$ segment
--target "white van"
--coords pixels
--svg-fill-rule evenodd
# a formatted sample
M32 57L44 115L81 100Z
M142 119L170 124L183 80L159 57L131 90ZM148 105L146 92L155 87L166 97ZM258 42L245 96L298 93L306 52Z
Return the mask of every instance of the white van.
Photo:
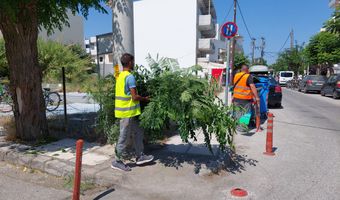
M287 82L291 80L293 80L294 76L294 72L292 71L280 71L279 74L279 79L278 81L280 85L286 85Z

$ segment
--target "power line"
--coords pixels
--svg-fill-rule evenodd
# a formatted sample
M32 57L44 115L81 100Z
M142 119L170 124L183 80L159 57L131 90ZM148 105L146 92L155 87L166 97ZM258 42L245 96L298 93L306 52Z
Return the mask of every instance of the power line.
M291 35L291 31L288 35L287 39L286 40L283 45L278 52L279 54L285 46L289 39Z
M242 19L243 22L245 26L247 32L250 39L251 41L253 38L251 35L246 22L245 21L243 14L243 13L239 4L237 0L237 5L239 9Z
M227 19L233 7L233 4L231 4L231 5L225 17L224 16L224 21L223 21L224 23Z

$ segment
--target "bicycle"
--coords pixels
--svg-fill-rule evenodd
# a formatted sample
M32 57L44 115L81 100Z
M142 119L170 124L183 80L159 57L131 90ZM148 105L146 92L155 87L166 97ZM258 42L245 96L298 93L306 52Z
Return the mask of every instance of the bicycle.
M61 101L62 101L59 94L56 92L52 92L51 93L50 88L43 88L43 95L45 100L46 110L50 112L55 111L59 106Z

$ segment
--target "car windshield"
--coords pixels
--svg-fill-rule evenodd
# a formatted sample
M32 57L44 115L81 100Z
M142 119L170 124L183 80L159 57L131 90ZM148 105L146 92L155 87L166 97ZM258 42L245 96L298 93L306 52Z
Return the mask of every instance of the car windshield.
M325 81L326 79L326 77L324 76L311 76L310 75L309 80L321 81Z
M283 72L279 74L281 75L279 76L284 77L293 77L293 73L289 72Z

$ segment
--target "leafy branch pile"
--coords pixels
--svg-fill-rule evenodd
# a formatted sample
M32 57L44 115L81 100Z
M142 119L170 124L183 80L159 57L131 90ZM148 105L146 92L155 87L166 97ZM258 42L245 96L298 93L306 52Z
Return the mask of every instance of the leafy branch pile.
M188 142L189 139L196 139L198 131L204 134L206 146L211 150L211 139L215 136L222 150L228 145L233 148L233 135L235 131L237 123L231 116L231 108L223 106L222 102L214 95L216 85L210 84L208 80L195 76L199 67L195 66L181 71L175 59L164 58L155 60L148 56L148 60L150 67L150 71L143 67L136 67L134 74L136 78L138 92L143 96L150 96L152 101L147 104L142 104L141 126L145 129L149 139L156 139L163 136L163 131L171 121L176 123L180 134L183 141ZM98 131L105 133L109 143L114 143L117 139L119 134L119 130L114 117L114 94L115 82L114 77L108 77L98 82L97 87L91 87L101 89L89 91L97 102L101 102L102 108L99 113L98 120Z
M233 146L233 136L237 123L234 119L230 117L231 109L223 106L222 102L214 96L214 86L210 84L207 79L200 78L194 75L197 71L197 66L184 70L180 70L177 62L173 59L165 58L155 60L148 56L148 60L151 71L138 69L136 77L139 85L138 91L151 96L151 102L145 108L140 118L141 124L145 129L154 133L160 133L166 126L170 119L178 125L180 134L183 141L187 142L190 138L195 139L199 130L204 134L206 146L211 150L211 140L214 134L222 150L228 145Z

